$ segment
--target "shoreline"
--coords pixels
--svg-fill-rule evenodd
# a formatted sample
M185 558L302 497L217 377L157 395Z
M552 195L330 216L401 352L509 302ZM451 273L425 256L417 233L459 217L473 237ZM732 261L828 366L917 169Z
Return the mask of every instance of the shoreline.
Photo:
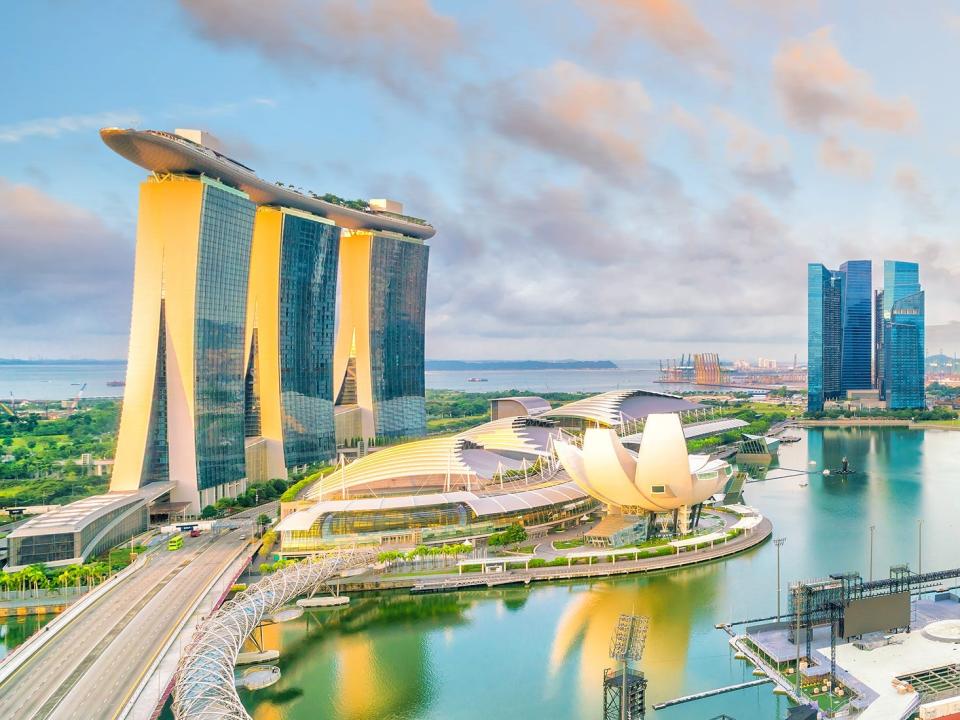
M528 585L533 582L557 582L590 578L603 578L672 570L734 556L759 546L772 536L773 528L770 519L765 517L754 529L716 547L690 552L637 560L627 560L599 562L595 564L510 570L498 573L459 575L455 573L447 574L434 574L352 583L341 583L340 592L380 592L396 590L409 591L424 583L441 583L446 580L459 582L432 588L428 592L453 592L516 585Z
M923 421L917 422L910 420L904 420L892 418L834 418L832 419L820 419L816 420L810 419L800 419L793 422L798 427L896 427L914 430L942 430L955 431L960 430L960 424L953 425L941 424L936 421Z

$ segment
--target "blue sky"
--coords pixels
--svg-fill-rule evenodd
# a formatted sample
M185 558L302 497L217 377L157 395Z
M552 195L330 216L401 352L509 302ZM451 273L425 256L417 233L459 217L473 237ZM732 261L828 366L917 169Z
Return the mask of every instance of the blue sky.
M104 124L163 129L200 126L264 177L349 197L393 197L435 224L428 296L428 356L452 358L654 357L717 350L725 358L805 355L805 268L807 262L873 258L877 277L883 257L920 261L930 324L958 318L957 177L960 143L954 73L960 59L960 18L947 2L818 2L811 0L524 0L472 3L419 0L276 0L270 3L182 2L17 3L5 9L0 140L0 357L123 357L126 353L139 169L106 150L95 131Z

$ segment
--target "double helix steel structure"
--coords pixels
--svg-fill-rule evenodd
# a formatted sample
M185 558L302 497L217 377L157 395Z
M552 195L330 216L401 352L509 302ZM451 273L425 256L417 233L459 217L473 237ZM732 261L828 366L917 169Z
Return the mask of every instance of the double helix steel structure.
M376 551L368 549L345 549L334 554L312 557L275 572L235 596L199 627L181 658L174 678L173 711L177 720L252 720L240 701L235 685L234 667L242 645L263 619L297 597L314 593L322 585L346 571L372 564L376 559Z

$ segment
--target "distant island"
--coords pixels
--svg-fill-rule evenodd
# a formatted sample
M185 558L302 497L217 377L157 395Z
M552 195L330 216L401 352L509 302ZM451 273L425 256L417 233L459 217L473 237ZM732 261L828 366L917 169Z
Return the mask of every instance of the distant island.
M429 360L425 360L425 370L430 371L484 371L507 370L571 370L594 369L617 369L617 365L613 362L608 360L588 361L567 360L559 361L538 361L534 360L514 361L472 361L450 360Z
M0 365L76 365L107 365L126 364L126 359L87 359L69 358L58 359L54 358L34 359L6 358L0 358Z

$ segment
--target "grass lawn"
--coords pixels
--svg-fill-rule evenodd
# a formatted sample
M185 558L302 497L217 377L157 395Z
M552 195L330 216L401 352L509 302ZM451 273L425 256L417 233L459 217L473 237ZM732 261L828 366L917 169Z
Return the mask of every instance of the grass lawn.
M918 421L918 424L933 426L950 427L960 427L960 419L954 419L952 420L945 420L923 421Z
M59 435L20 436L13 438L11 446L5 446L5 449L12 449L18 447L26 447L29 441L35 441L37 446L44 445L55 445L62 442L69 442L70 439L68 435L63 434Z

